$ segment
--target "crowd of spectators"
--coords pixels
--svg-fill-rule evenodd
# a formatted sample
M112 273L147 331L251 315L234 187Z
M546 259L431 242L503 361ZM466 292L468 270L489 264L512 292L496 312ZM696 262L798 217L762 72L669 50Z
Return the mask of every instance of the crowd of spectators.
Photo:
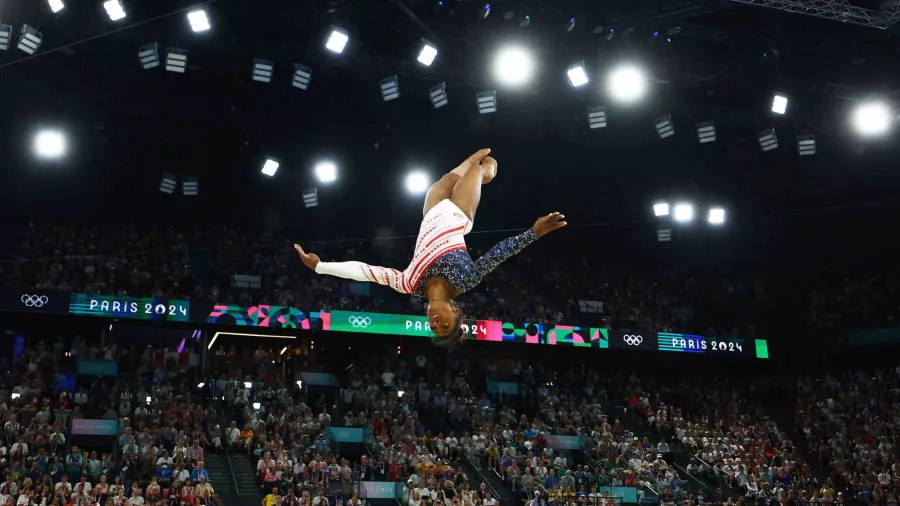
M0 389L0 420L3 430L0 440L0 504L23 506L78 505L150 506L167 505L219 505L219 500L203 466L203 453L221 448L214 424L214 411L209 403L192 397L189 360L183 363L165 349L121 350L114 345L102 345L77 338L68 342L59 339L51 343L40 341L23 349L13 361L3 365L9 370ZM75 358L107 360L129 355L139 366L140 375L128 380L121 378L107 382L99 380L73 389L58 378L55 372ZM117 420L120 431L114 443L102 443L71 432L73 422L84 418Z
M262 303L310 309L326 308L396 312L421 312L421 299L394 294L381 287L372 287L332 277L311 275L296 258L289 237L270 233L243 233L222 226L186 231L170 226L159 228L134 226L112 229L31 224L26 228L15 258L0 265L0 284L19 289L56 290L106 294L200 299L248 306ZM705 332L720 336L753 333L754 313L764 295L762 281L703 280L675 267L636 270L593 262L560 262L541 257L547 253L539 250L507 260L475 290L459 298L463 309L484 319L556 323L573 322L588 316L597 319L592 324L624 329ZM330 260L360 260L368 263L400 267L408 261L413 247L411 241L400 239L313 245L321 256ZM476 257L486 251L498 237L471 237L470 253ZM259 288L236 287L232 280L235 275L260 276ZM602 311L581 313L582 301ZM527 287L530 297L517 297Z

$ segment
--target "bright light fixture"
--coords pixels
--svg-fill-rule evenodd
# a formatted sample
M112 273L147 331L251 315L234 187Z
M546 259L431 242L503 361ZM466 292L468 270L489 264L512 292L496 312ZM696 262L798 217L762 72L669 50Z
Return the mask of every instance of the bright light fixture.
M615 99L621 102L633 102L641 98L646 93L647 87L647 80L644 72L635 66L627 65L615 69L610 75L608 81L608 87L611 94Z
M198 9L188 12L187 17L191 27L194 32L200 32L209 30L211 27L208 15L205 9Z
M117 21L126 17L126 14L121 0L107 0L103 5L108 15L112 21Z
M56 13L62 10L65 6L62 0L48 0L48 3L53 13Z
M333 29L328 38L325 47L331 51L338 54L342 53L349 41L349 37L346 32L339 29Z
M253 383L249 381L245 381L244 383L244 387L247 389L253 388L252 387Z
M47 130L39 132L36 136L34 144L35 153L42 158L58 158L65 154L66 148L66 141L64 136L61 132L53 130Z
M889 131L892 125L891 108L886 104L882 102L867 102L859 105L854 112L853 121L854 125L858 132L864 135L869 136L881 135Z
M426 192L429 186L428 176L423 171L414 171L407 175L406 180L406 189L412 194L420 194Z
M418 56L417 61L422 64L426 66L430 66L436 58L437 54L437 48L431 43L427 41L423 41L423 45Z
M332 162L325 161L327 162L321 162L316 165L314 171L316 176L320 182L327 183L335 181L337 178L337 166Z
M786 111L787 103L788 101L786 97L778 94L773 97L772 112L783 115Z
M694 211L693 207L689 204L685 203L679 203L674 206L674 218L676 222L686 223L692 221L694 218Z
M567 75L569 82L573 87L579 87L588 83L589 79L585 67L584 62L579 62L569 67Z
M496 78L501 82L507 85L513 86L517 86L525 84L532 78L534 71L534 61L530 53L523 48L519 47L510 47L501 50L497 57L494 69Z
M670 204L662 202L663 203L658 203L654 204L653 208L655 216L660 217L664 216L668 216L670 212L669 205Z
M715 225L722 225L725 221L725 210L722 208L715 207L709 209L708 216L708 223Z
M275 175L280 165L277 161L270 159L266 159L266 160L261 171L264 175L271 177Z
M254 409L259 410L261 407L261 403L257 402L254 402L252 405Z

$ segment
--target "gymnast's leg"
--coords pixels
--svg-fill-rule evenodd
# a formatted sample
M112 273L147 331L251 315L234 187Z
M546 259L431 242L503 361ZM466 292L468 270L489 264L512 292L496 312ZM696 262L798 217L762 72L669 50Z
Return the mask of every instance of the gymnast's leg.
M496 163L492 158L486 157L483 163L474 162L469 164L464 174L454 186L450 199L470 220L474 221L475 213L480 202L481 190L484 179L488 173L496 174Z
M487 155L491 150L481 150L471 156L451 171L443 176L442 179L432 185L428 191L423 209L423 216L427 214L432 208L443 200L451 198L455 186L466 173L471 165L483 165L487 167L482 176L482 184L487 184L493 179L497 172L497 161Z

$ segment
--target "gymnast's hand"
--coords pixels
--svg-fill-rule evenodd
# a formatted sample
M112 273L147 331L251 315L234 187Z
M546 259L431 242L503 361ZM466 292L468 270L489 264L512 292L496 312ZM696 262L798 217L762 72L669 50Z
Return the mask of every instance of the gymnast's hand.
M302 261L306 266L315 271L316 267L320 260L317 254L311 253L306 253L299 244L295 244L294 247L298 253Z
M558 212L555 212L548 215L539 217L532 228L538 237L542 237L548 233L554 231L567 225L564 215Z

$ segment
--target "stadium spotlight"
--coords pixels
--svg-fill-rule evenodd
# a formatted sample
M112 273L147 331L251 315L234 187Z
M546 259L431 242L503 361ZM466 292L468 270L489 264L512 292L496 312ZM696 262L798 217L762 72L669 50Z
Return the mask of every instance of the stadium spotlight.
M476 96L479 112L481 114L487 114L496 112L497 108L497 102L496 91L492 90L491 91L479 92Z
M579 87L588 83L589 79L586 71L584 62L582 61L572 65L568 68L567 75L570 85L574 87Z
M659 217L667 216L670 214L669 203L661 202L654 204L653 208L655 217Z
M767 152L778 148L778 140L774 129L766 129L758 133L758 138L761 149L765 152Z
M853 116L853 122L855 127L860 134L867 136L874 136L883 134L890 130L892 125L892 112L890 107L886 103L875 101L863 103L857 106Z
M816 154L816 144L815 135L811 134L805 135L797 135L797 142L798 152L800 156L811 155Z
M717 207L709 208L708 215L708 223L714 225L722 225L725 221L725 209Z
M775 94L773 99L772 108L772 112L782 115L785 114L788 100L785 96L779 94Z
M293 75L293 81L292 85L297 88L303 90L307 90L310 83L312 70L310 68L300 64L295 63L294 65L295 71Z
M168 173L163 173L162 175L159 189L163 193L169 194L173 194L175 190L177 185L177 181L176 177L172 174Z
M349 37L345 31L337 28L333 28L326 42L325 46L328 50L338 54L342 53L349 41Z
M167 49L166 70L179 73L185 73L188 55L187 50L169 47Z
M382 97L385 102L397 99L400 95L398 76L394 75L380 81L380 88Z
M420 194L426 192L429 186L428 176L423 171L415 171L408 174L406 178L406 188L409 193L414 194Z
M187 17L191 27L194 32L200 32L209 30L211 27L207 10L204 8L200 8L188 12Z
M423 44L418 56L417 61L422 64L426 66L430 66L436 58L438 52L436 46L432 43L427 40L423 39L422 44Z
M320 182L325 183L334 182L337 178L337 166L333 162L327 161L317 163L314 170L316 176Z
M306 208L310 208L318 206L318 197L316 188L312 188L310 189L306 189L302 191L302 197Z
M48 0L48 3L52 12L57 13L62 10L65 6L62 0Z
M117 21L122 19L126 17L126 13L122 4L121 0L107 0L103 5L108 15L112 21Z
M647 80L644 72L635 66L630 65L626 65L614 69L611 73L608 80L608 87L611 94L616 100L623 102L634 102L639 99L646 93L647 87Z
M42 42L42 33L28 25L23 25L22 30L17 47L24 52L31 55L36 53Z
M480 11L480 17L485 18L489 16L491 9L491 5L488 3L484 5L484 6Z
M607 111L606 107L599 106L601 107L595 107L587 109L587 116L590 129L605 128L607 125Z
M158 67L160 63L160 60L158 50L158 44L154 42L154 43L147 44L139 47L138 55L142 68L146 70Z
M8 50L13 30L11 25L4 24L0 24L0 50Z
M679 203L674 205L674 218L676 222L685 223L691 222L694 218L694 211L693 207L689 204L685 203Z
M187 176L182 179L182 190L184 196L197 196L199 193L199 178L196 176Z
M429 92L430 98L434 108L439 108L447 104L450 101L446 92L446 83L442 82L436 86L431 88Z
M35 153L42 158L58 158L65 154L66 148L66 140L64 136L61 132L54 130L44 130L39 132L35 137L34 144Z
M274 62L269 60L259 59L253 59L252 78L253 80L259 82L270 83L272 79L274 71Z
M661 139L664 139L673 135L674 135L674 126L672 122L671 115L667 115L662 117L661 117L656 120L656 128Z
M672 238L672 228L657 228L657 236L658 242L670 242Z
M514 46L502 49L497 56L494 67L495 78L504 84L512 86L518 86L526 84L532 77L534 72L534 61L530 53L521 47Z
M270 159L266 159L266 160L261 170L262 174L271 177L275 175L280 165L277 161Z
M709 121L705 122L701 122L696 124L698 139L700 143L705 143L714 142L716 139L716 130L714 121Z

